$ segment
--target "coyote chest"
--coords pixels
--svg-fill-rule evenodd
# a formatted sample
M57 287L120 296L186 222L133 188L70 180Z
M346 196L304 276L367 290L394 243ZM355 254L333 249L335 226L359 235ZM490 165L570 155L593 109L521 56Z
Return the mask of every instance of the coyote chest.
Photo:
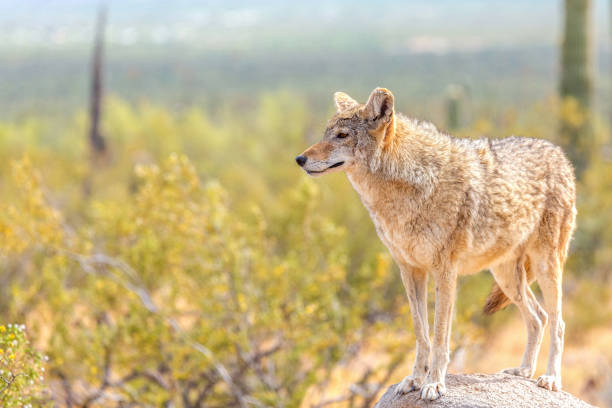
M410 196L412 192L397 186L389 185L387 191L381 191L380 185L374 186L363 176L349 174L349 179L369 213L376 229L377 234L396 260L401 261L415 267L425 267L431 265L435 260L435 255L438 246L431 237L432 233L439 229L437 225L422 215L414 206Z

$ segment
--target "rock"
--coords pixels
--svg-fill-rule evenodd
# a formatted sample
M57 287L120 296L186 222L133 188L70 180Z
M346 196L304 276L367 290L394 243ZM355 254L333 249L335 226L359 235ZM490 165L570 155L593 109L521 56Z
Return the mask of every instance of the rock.
M513 408L526 407L530 408L549 407L578 408L592 408L593 406L563 391L553 392L537 386L534 380L500 373L491 375L477 374L454 375L449 373L446 378L446 395L434 401L424 401L419 398L421 391L415 391L402 395L396 395L395 390L397 384L391 385L375 406L375 408L415 408L419 407L438 408Z

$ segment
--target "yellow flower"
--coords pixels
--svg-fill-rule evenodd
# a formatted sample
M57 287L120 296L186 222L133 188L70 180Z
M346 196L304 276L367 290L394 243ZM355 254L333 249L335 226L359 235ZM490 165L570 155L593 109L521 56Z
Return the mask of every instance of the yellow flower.
M2 333L6 331L6 329L4 325L0 325L0 332L2 332Z
M15 337L14 333L10 333L9 335L9 339L14 339Z
M9 357L10 360L14 360L15 358L15 354L11 354Z
M4 350L2 349L0 349L0 355L3 355L4 354Z

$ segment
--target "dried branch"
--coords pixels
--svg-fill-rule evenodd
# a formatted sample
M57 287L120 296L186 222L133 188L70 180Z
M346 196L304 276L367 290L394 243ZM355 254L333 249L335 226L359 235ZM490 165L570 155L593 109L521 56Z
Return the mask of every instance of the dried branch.
M59 377L65 394L65 403L67 407L72 407L74 404L74 400L75 402L74 396L71 385L66 376L61 370L57 370L59 371L56 371L57 376Z
M90 406L90 404L94 402L104 395L106 388L110 386L111 356L111 349L109 345L104 346L104 367L103 378L100 387L93 393L90 396L86 397L82 405L82 408L86 408Z
M370 407L374 401L374 399L381 389L389 380L393 373L401 363L402 359L394 359L388 366L384 377L378 383L368 383L368 380L374 372L370 369L366 370L357 383L352 384L350 385L347 393L343 394L321 401L317 404L311 405L311 408L321 408L330 405L348 401L350 406L353 406L355 398L359 397L363 398L363 402L361 406L364 408Z
M11 378L8 380L2 376L0 376L0 378L5 384L3 388L1 389L0 390L0 394L3 394L13 383L21 374L16 374L18 375L11 375ZM3 399L4 400L5 396Z
M267 373L262 366L261 363L263 359L281 350L282 348L282 341L279 341L269 348L265 350L258 351L254 353L246 353L238 349L240 359L245 363L247 367L251 368L261 382L270 390L278 394L280 386L277 380L272 373Z

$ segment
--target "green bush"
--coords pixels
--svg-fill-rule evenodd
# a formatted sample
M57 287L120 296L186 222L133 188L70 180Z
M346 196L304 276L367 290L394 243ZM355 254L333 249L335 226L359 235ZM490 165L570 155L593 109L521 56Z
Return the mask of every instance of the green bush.
M31 346L27 339L24 325L14 324L0 325L0 402L3 408L41 406L44 402L44 371L43 362L45 358Z

